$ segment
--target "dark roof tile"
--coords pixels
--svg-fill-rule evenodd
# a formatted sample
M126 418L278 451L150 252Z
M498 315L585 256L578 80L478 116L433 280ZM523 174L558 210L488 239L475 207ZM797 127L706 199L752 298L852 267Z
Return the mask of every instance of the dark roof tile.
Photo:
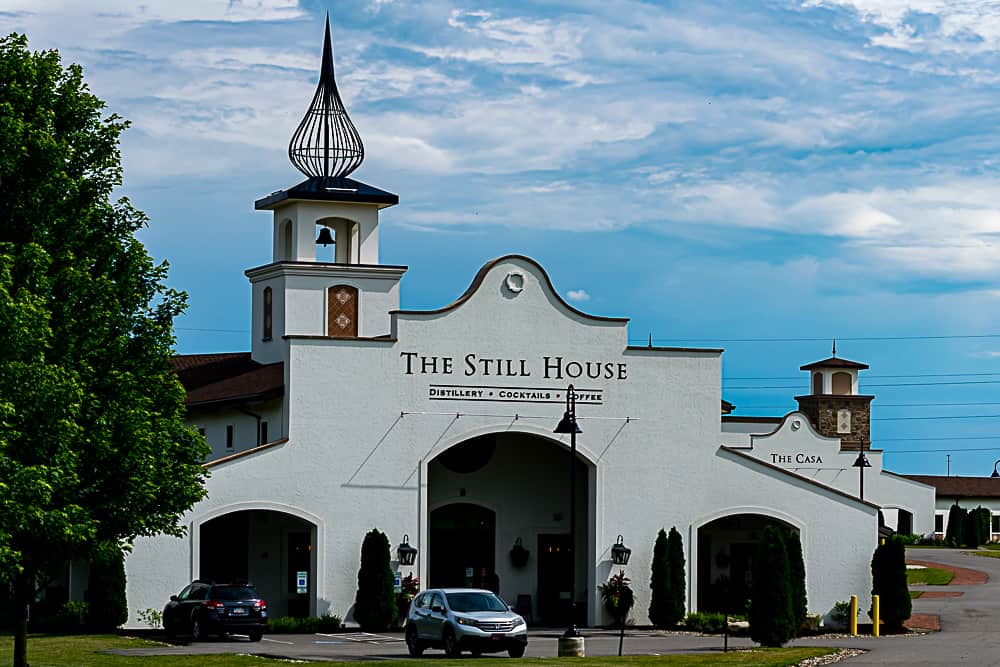
M845 368L862 370L869 369L869 365L862 363L839 358L835 356L830 358L801 366L799 370L812 370L818 368Z
M179 355L172 358L172 365L187 393L186 403L189 407L245 401L259 401L281 396L284 392L284 374L283 363L261 364L252 360L249 353Z
M942 476L926 475L902 475L908 479L935 487L939 497L951 498L968 497L1000 497L1000 478L982 477Z

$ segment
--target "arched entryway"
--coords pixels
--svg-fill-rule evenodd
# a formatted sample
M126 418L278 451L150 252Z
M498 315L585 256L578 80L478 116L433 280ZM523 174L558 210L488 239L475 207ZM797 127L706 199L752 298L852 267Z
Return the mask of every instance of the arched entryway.
M596 588L592 540L595 511L593 505L594 466L579 454L572 464L576 466L576 541L570 544L570 453L565 445L557 440L524 432L507 431L473 436L450 447L427 463L428 586L467 585L495 588L510 603L531 616L532 623L558 625L569 621L571 583L570 564L575 563L575 585L578 622L586 623L591 589ZM522 559L511 555L516 543L529 554Z
M199 579L221 582L248 581L255 585L262 598L266 599L271 617L286 616L306 617L314 613L316 596L316 527L313 523L284 512L254 509L229 512L206 521L199 526Z
M771 524L797 533L798 529L787 523L765 515L746 513L739 513L721 517L703 525L697 531L697 604L699 612L721 612L733 614L744 614L752 586L752 578L758 546L764 529Z

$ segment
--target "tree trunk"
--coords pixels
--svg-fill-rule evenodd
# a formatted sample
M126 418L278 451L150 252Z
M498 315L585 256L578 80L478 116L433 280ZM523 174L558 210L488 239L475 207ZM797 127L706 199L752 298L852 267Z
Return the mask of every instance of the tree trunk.
M21 573L14 578L14 603L15 607L14 624L15 628L13 667L28 667L27 656L27 627L29 606L34 596L34 584L33 579L28 573Z

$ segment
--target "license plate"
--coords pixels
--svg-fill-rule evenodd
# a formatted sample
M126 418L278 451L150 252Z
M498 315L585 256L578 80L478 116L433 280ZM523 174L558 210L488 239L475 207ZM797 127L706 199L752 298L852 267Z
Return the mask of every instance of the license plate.
M493 640L501 640L505 638L505 634L503 633L493 633L491 636Z
M247 615L247 609L242 607L230 608L229 613L231 615Z

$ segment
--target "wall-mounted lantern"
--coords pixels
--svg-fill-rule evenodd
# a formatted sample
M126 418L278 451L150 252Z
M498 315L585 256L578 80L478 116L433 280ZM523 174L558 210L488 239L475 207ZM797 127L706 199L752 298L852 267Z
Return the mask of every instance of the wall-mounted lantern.
M625 565L628 563L631 553L631 549L627 548L623 543L623 536L619 535L616 542L611 549L611 556L613 564L618 565Z
M417 554L417 549L411 546L409 543L408 535L404 535L403 542L398 546L397 551L398 560L400 565L413 565L415 562Z
M530 555L530 551L523 546L521 538L518 536L510 552L510 557L512 565L519 568L526 565Z

